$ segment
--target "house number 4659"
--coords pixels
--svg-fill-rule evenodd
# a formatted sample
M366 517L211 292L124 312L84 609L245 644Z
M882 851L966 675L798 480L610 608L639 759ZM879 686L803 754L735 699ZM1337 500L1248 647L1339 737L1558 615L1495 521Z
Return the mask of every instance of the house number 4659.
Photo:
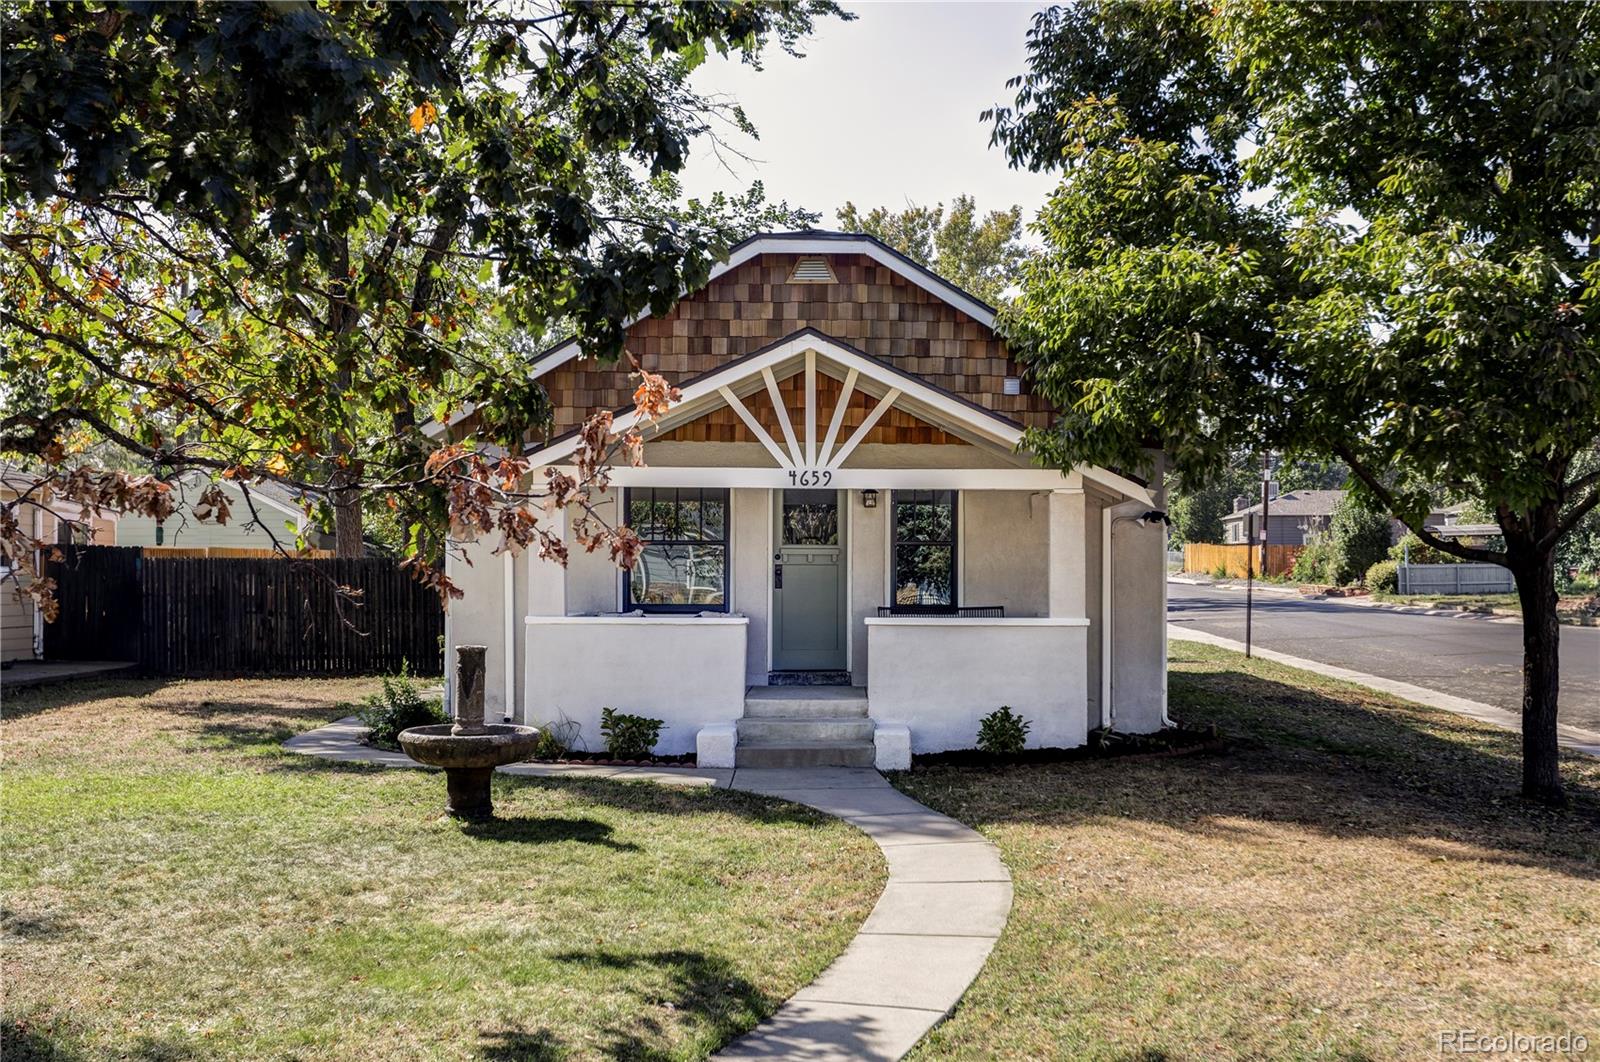
M827 487L831 482L833 474L828 468L819 470L789 470L788 475L791 486L810 487Z

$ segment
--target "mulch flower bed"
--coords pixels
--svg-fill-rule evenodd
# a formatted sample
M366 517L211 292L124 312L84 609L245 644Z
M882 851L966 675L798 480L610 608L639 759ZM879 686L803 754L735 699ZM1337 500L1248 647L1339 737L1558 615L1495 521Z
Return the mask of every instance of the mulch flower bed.
M692 768L697 766L696 755L692 753L670 756L654 756L643 759L613 759L602 753L587 753L574 751L564 757L555 759L537 758L523 762L545 764L571 764L605 766L639 766Z
M1053 747L1029 749L1010 755L999 755L976 749L967 749L928 754L917 754L912 757L913 768L939 766L988 768L1017 765L1052 764L1111 759L1147 760L1216 751L1226 747L1226 738L1213 726L1198 730L1179 726L1151 734L1137 735L1093 730L1086 745L1070 748Z

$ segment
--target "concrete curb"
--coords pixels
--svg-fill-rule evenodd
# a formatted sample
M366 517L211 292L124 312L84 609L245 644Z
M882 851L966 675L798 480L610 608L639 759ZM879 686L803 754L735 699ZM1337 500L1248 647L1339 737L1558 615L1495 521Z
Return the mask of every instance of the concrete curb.
M1521 723L1516 713L1490 705L1410 684L1286 654L1256 646L1252 650L1254 656L1324 676L1348 682L1417 703L1458 714L1508 730L1520 733ZM1558 739L1563 748L1600 757L1600 733L1573 727L1559 726ZM1205 644L1242 653L1246 649L1243 643L1201 631L1184 628L1168 623L1168 638Z
M1255 593L1274 594L1311 602L1329 602L1353 607L1377 609L1401 613L1521 625L1521 612L1502 609L1483 611L1444 607L1431 607L1376 600L1364 595L1353 596L1303 595L1296 588L1257 583ZM1178 584L1239 592L1245 591L1245 584L1237 581L1218 581L1168 575L1168 582ZM1563 619L1560 625L1576 627L1600 626L1600 620L1593 622L1575 622Z
M772 768L696 769L520 764L498 769L508 774L542 777L595 777L729 788L781 798L822 810L862 830L878 844L888 864L888 881L871 914L842 954L812 983L803 988L770 1017L711 1057L722 1059L813 1060L898 1060L950 1013L984 965L1008 919L1013 897L1011 878L996 847L979 833L893 789L878 771L868 768ZM286 740L285 750L333 761L425 769L407 756L361 744L366 731L353 716Z

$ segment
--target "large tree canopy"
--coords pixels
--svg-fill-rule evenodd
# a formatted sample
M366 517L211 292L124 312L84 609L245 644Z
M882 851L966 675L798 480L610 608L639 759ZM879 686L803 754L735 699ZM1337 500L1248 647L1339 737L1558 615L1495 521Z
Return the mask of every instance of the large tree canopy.
M1338 457L1364 490L1430 540L1421 526L1431 486L1485 501L1506 533L1504 554L1436 542L1450 552L1506 564L1516 574L1525 612L1524 792L1559 799L1554 551L1560 539L1600 501L1600 478L1585 463L1600 435L1600 357L1591 320L1600 260L1600 18L1589 6L1472 4L1394 5L1233 2L1201 4L1171 1L1057 7L1037 17L1014 105L993 109L994 137L1015 164L1062 171L1062 182L1038 220L1046 251L1026 269L1022 295L1007 323L1036 381L1063 414L1033 441L1058 460L1133 466L1154 446L1192 483L1222 474L1234 452L1263 449Z
M736 106L695 94L687 76L712 49L754 62L767 39L792 48L816 16L839 12L828 0L775 3L504 3L8 4L4 9L4 219L0 268L0 449L26 457L54 491L102 505L138 504L160 515L166 482L186 469L290 483L338 514L341 549L361 549L361 499L383 494L418 551L438 543L450 522L459 533L500 529L509 545L565 550L543 532L536 500L585 501L576 484L526 485L518 464L483 459L493 444L511 451L548 416L544 394L521 367L526 352L556 332L575 334L593 356L619 357L625 320L645 310L660 312L704 280L721 251L756 225L795 214L750 196L683 202L674 179L692 142L720 118L746 124ZM78 464L77 451L107 439L139 457L156 479L142 484ZM472 433L441 456L419 424L471 406ZM601 479L608 434L600 423L587 471ZM657 404L671 394L665 382L645 376L642 400ZM582 531L580 541L630 552L628 541ZM21 526L9 507L0 520L12 546Z

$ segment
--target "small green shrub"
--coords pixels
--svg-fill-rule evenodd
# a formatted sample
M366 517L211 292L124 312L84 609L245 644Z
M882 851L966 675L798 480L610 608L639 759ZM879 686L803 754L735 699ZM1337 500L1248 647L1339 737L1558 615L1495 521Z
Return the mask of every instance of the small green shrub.
M1370 566L1364 576L1363 584L1371 593L1398 593L1398 562L1391 560L1384 560Z
M616 712L611 708L607 707L602 709L601 732L609 755L615 759L642 759L648 757L656 744L664 724L662 720Z
M1308 541L1296 558L1293 570L1293 577L1296 582L1316 584L1332 583L1333 547L1325 535L1317 534L1308 537Z
M980 750L995 755L1013 755L1023 751L1031 723L1013 711L1010 706L1004 706L980 719L978 746Z
M560 720L547 722L539 727L539 733L533 758L554 760L566 758L571 752L576 742L580 728L576 721L564 717Z
M1229 570L1226 563L1218 563L1212 570L1211 574L1213 578L1220 579L1227 579Z
M381 677L382 691L367 698L358 714L362 724L370 728L369 740L376 746L393 750L399 748L398 736L401 731L414 727L444 723L450 721L439 700L425 697L410 674L408 665L404 661L399 675Z

